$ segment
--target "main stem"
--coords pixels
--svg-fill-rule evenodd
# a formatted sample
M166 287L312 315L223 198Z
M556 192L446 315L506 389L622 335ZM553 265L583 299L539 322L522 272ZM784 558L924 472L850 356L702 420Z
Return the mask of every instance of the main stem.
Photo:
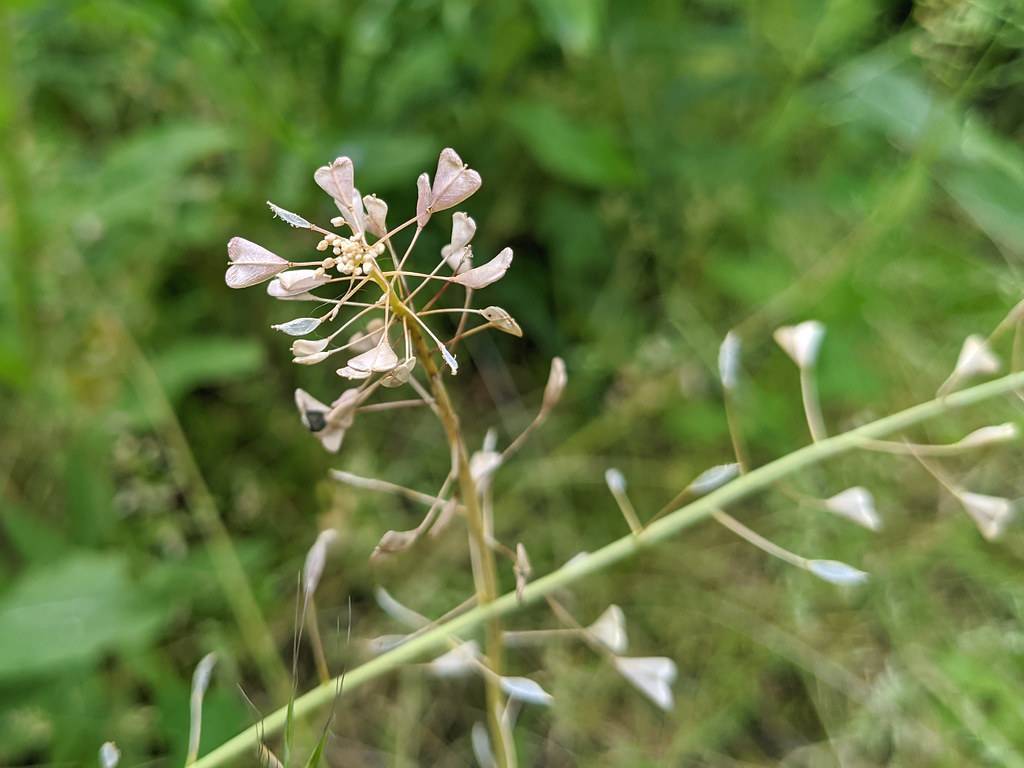
M469 548L476 595L478 605L486 605L498 598L498 580L494 554L487 541L478 490L470 468L469 458L458 417L430 348L414 322L410 320L409 326L410 336L419 362L428 376L437 411L445 431L450 450L455 462L460 496L464 507L469 537ZM517 762L513 743L502 722L504 698L498 678L502 674L504 647L500 617L496 614L485 623L485 644L488 666L495 674L484 676L488 727L499 768L515 768ZM410 311L382 278L377 283L387 292L392 309L398 316L407 315Z

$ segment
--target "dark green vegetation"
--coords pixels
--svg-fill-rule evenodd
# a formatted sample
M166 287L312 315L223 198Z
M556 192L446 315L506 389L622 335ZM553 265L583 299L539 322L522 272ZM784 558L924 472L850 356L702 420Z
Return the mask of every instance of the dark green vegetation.
M289 663L297 571L319 528L333 524L343 533L317 597L334 671L364 655L341 645L351 597L354 638L397 631L371 600L377 583L431 617L460 602L472 589L458 533L371 568L366 559L383 530L412 527L420 511L390 497L355 493L326 479L331 465L435 491L447 466L441 437L429 418L365 414L332 458L302 429L290 400L297 385L327 400L340 389L332 368L296 369L272 324L295 315L257 289L233 293L223 285L226 239L240 233L288 257L308 258L309 238L270 218L265 198L319 221L334 216L311 171L342 152L354 158L359 187L411 212L415 177L449 144L484 175L484 188L464 206L479 222L478 255L512 244L517 262L486 297L518 318L526 339L477 335L462 352L463 370L451 384L476 440L493 424L506 440L531 418L552 354L567 358L570 389L555 418L497 478L498 530L503 540L524 542L539 573L626 530L602 480L606 466L622 468L641 517L649 516L702 469L732 457L713 363L721 336L738 325L746 342L741 413L756 463L806 442L794 367L769 340L775 325L815 316L829 325L821 363L823 401L833 431L932 396L968 332L985 332L1021 297L1024 238L1024 15L999 0L698 2L191 2L15 3L3 9L0 97L0 764L92 764L101 741L116 739L128 765L179 765L186 751L189 679L196 661L212 649L221 655L207 699L204 752L253 720L238 685L265 711L283 704L277 667L255 661L268 644ZM911 460L860 455L797 479L801 491L824 496L858 483L874 490L887 527L877 536L773 494L734 511L758 530L804 555L840 559L872 572L872 583L849 595L751 550L711 523L565 597L585 623L614 601L627 611L633 654L672 656L680 665L676 712L664 717L582 646L559 645L514 659L557 697L552 712L529 710L516 730L524 765L1024 766L1022 542L1017 528L992 545ZM340 702L327 755L334 765L469 765L469 726L482 717L480 682L437 683L411 667ZM244 600L218 573L207 542L214 507L223 520L271 633L235 621ZM946 464L975 491L1019 496L1022 453L1013 446ZM920 437L946 441L1020 411L1009 401L931 424ZM420 266L447 240L447 214L427 233ZM517 628L551 624L539 608L512 619ZM299 689L316 679L308 653L302 656Z

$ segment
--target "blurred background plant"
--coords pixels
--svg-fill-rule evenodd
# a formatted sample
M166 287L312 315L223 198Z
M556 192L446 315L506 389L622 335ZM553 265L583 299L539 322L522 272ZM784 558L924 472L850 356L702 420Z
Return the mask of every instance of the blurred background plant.
M624 523L604 485L604 469L621 467L641 516L659 508L702 469L731 457L714 362L721 337L734 326L744 335L747 378L738 408L757 464L807 441L792 364L769 341L774 326L815 316L830 327L819 368L826 418L842 428L929 397L951 368L964 336L991 328L1021 296L1024 234L1024 16L1018 3L987 0L634 3L543 0L524 2L19 2L1 9L0 202L0 765L94 763L100 742L116 739L125 764L181 764L187 748L189 684L197 659L214 650L220 658L204 703L203 752L254 719L237 685L263 710L282 704L294 617L296 575L319 528L342 532L316 596L324 626L345 625L350 596L354 637L394 632L371 597L380 584L426 615L438 616L472 591L447 565L459 546L443 542L371 567L367 559L383 530L409 528L419 511L394 498L358 494L328 479L330 466L419 486L448 469L427 417L351 433L339 457L327 456L295 419L292 389L320 390L333 372L292 367L270 325L292 316L256 291L226 296L223 241L236 231L281 252L296 240L262 205L265 197L321 220L334 215L308 171L342 153L356 160L362 188L410 211L415 176L451 145L486 179L473 204L480 254L513 245L517 267L487 296L519 319L526 343L484 334L467 341L454 390L466 414L499 412L502 434L513 435L531 419L552 355L565 356L571 385L553 421L498 478L499 524L526 544L536 574L624 533ZM875 535L771 495L735 510L782 545L862 565L874 579L851 597L756 553L710 525L574 590L573 612L590 622L613 600L627 609L633 646L678 660L677 709L667 716L625 688L612 670L573 645L546 646L532 665L557 702L551 714L526 712L516 732L523 765L1024 765L1021 540L1016 530L990 545L913 461L863 455L802 476L799 485L821 496L858 483L873 488L886 528ZM414 668L358 691L338 705L328 757L340 765L467 765L479 690L471 683L429 681ZM1013 449L955 466L978 489L1018 496L1022 459ZM929 425L929 441L954 441L975 426L1020 417L1006 401ZM335 669L352 655L335 635L326 639ZM440 251L446 229L437 226L420 248ZM311 662L300 670L300 689L316 680Z

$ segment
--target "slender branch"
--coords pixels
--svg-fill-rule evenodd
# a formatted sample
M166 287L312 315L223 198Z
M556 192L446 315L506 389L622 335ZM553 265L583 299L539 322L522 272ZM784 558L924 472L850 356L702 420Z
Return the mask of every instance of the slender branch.
M1024 373L1018 372L947 396L920 404L855 429L804 447L745 474L730 483L652 523L639 534L629 534L528 584L519 599L514 591L481 605L358 667L346 674L344 694L444 646L450 637L464 636L483 623L537 602L556 591L603 571L641 551L664 542L691 526L710 517L714 511L767 488L780 480L833 457L858 449L864 439L877 439L956 409L963 408L1024 388ZM288 707L282 707L217 748L194 764L194 768L216 768L256 752L261 733L276 734L284 727ZM338 693L332 683L317 687L297 698L294 704L294 717L305 718L330 704Z

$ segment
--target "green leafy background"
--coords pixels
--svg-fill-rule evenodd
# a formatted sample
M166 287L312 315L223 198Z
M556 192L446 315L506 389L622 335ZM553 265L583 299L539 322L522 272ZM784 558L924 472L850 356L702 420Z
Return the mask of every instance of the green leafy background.
M372 601L378 584L427 615L438 616L472 591L461 536L454 532L380 565L367 558L383 531L413 527L420 509L332 484L326 471L334 466L434 492L446 468L441 434L428 418L366 414L333 458L302 430L290 400L299 385L328 400L341 388L332 370L295 369L281 337L268 328L295 308L223 286L226 239L238 233L296 259L310 249L306 236L270 218L266 198L317 221L333 214L310 172L340 153L353 157L360 189L386 198L396 219L415 204L414 178L450 145L484 175L484 188L464 206L479 223L478 255L515 248L512 272L486 294L520 321L526 339L474 337L452 386L475 444L492 425L506 441L532 418L552 355L566 357L571 385L555 419L497 479L498 536L524 543L539 574L626 531L602 480L605 467L621 467L641 517L650 516L702 469L731 459L714 362L725 331L742 330L745 372L738 411L757 464L806 443L795 370L769 339L775 325L816 317L829 325L819 382L830 428L839 430L931 396L968 333L988 331L1021 296L1024 240L1024 14L1012 0L799 0L415 2L18 0L0 11L0 765L92 765L101 741L117 740L127 765L181 765L187 741L189 680L195 664L209 650L220 655L205 707L203 751L255 720L239 688L264 712L285 703L251 651L262 640L290 675L296 575L318 529L334 525L342 533L317 599L333 670L366 658L359 640L398 630ZM761 555L708 524L562 596L584 623L614 601L625 609L634 654L672 656L680 666L673 713L657 711L587 649L566 642L514 657L515 672L533 676L556 696L552 711L526 710L516 731L524 766L911 766L1024 765L1023 549L1019 528L990 544L913 461L856 455L794 479L801 492L822 497L859 483L874 491L886 528L873 536L774 491L734 511L764 534L804 555L840 559L872 572L867 587L847 594ZM340 701L324 757L330 765L469 765L469 727L483 716L480 681L435 682L411 666ZM223 584L200 519L209 491L266 622L264 638L234 620L240 595ZM1016 445L946 463L973 490L1016 498L1021 492L1021 451ZM993 404L925 427L917 438L952 441L977 425L1020 418L1019 401ZM422 238L421 266L446 242L446 214ZM553 626L542 608L512 618L515 628ZM307 652L296 668L300 690L316 681Z

